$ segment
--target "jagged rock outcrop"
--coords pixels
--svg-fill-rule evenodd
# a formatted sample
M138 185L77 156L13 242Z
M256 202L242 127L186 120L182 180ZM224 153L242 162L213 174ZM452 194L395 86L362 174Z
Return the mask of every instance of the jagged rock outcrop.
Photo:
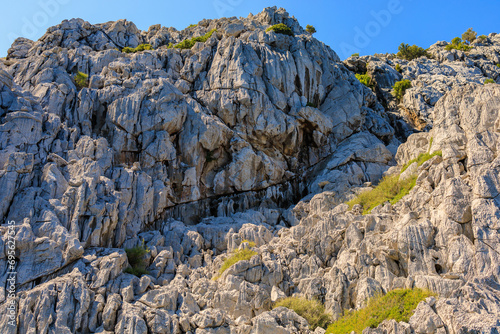
M126 20L94 25L77 18L53 27L39 40L16 39L6 59L0 59L0 186L1 245L6 245L10 231L6 223L14 220L17 264L16 328L10 327L5 318L0 321L0 332L121 333L310 333L307 321L287 308L272 309L273 302L284 296L299 295L320 300L336 320L345 309L363 308L368 297L400 287L419 287L434 290L439 296L421 303L409 323L386 321L368 332L460 333L470 331L489 333L500 327L499 202L497 135L500 122L500 89L497 84L481 85L487 77L497 79L500 38L493 34L467 54L445 51L443 42L431 47L432 60L422 58L409 62L383 56L352 58L343 63L331 49L308 34L284 9L268 8L254 16L203 21L182 31L154 25L145 33ZM385 204L365 215L343 203L388 173L397 173L405 163L426 151L443 151L420 166L414 164L407 170L418 175L415 188L395 205ZM124 249L143 244L150 250L142 259L149 274L138 277L124 271L130 262ZM222 263L235 249L252 248L257 254L218 274ZM393 83L402 78L412 79L412 85L398 107L389 93ZM211 38L184 50L168 46L215 30ZM370 72L376 83L375 92L359 83L353 72ZM286 23L296 36L265 32L270 24ZM119 49L149 43L155 49L126 55ZM7 251L0 247L0 278L7 279ZM78 71L88 75L88 87L78 87L73 80ZM1 285L0 308L7 313L6 286ZM409 127L395 112L405 111L414 118ZM429 132L410 134L415 125ZM393 68L400 63L402 75Z
M373 56L351 57L343 62L349 69L357 73L367 73L372 79L377 96L384 106L396 113L398 117L392 117L392 123L396 130L406 136L411 132L398 118L402 117L408 123L418 130L429 129L433 127L433 110L438 100L446 93L455 87L475 83L483 84L486 79L491 79L499 83L500 69L497 65L500 61L500 35L493 33L484 39L478 39L471 44L472 49L466 52L453 49L447 51L446 46L450 43L443 41L437 42L428 49L430 59L424 56L411 61L399 59L392 55L385 55L381 54ZM412 87L406 91L401 101L397 101L391 94L392 88L396 82L404 79L411 80Z

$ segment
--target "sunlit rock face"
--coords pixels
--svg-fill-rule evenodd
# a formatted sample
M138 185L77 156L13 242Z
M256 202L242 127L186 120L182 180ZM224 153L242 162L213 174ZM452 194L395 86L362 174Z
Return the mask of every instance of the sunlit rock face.
M308 321L287 308L271 308L276 299L294 295L321 301L335 321L344 310L365 307L367 298L398 288L428 288L439 295L420 303L409 323L387 321L371 331L434 333L491 332L500 325L499 165L497 156L500 103L500 86L482 83L488 78L500 81L500 38L493 34L468 53L446 51L442 42L429 49L434 59L420 58L407 63L388 55L349 58L342 63L335 52L309 34L283 9L271 8L245 18L208 19L181 31L156 25L143 32L127 20L94 25L76 18L53 27L39 40L16 39L5 59L0 59L0 246L0 272L4 283L8 277L9 221L15 224L17 287L16 328L9 325L7 317L0 319L0 332L117 333L310 333ZM399 174L403 165L423 152L443 152L422 164L413 164L405 174L417 175L415 187L397 203L377 207L364 216L359 207L351 208L343 203L376 184L383 175ZM144 275L131 275L131 247L145 248L140 260ZM254 254L219 273L224 261L237 251L251 249ZM392 85L403 78L413 83L399 102L391 95ZM212 32L212 36L188 49L172 47L185 40ZM373 91L359 82L353 74L367 71L374 81ZM279 22L289 26L294 37L265 30ZM4 284L0 289L0 308L6 315L10 300ZM120 52L124 47L135 48L141 44L150 44L153 49L132 53ZM82 73L86 79L83 85L74 79Z

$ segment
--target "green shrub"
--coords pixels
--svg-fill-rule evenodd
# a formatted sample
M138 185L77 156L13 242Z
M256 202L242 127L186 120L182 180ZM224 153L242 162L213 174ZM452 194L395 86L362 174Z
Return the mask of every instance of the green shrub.
M388 201L392 204L397 203L402 198L409 193L411 189L415 186L417 176L415 175L404 180L399 181L399 175L391 175L383 178L375 188L361 193L355 198L347 203L351 209L356 203L361 205L363 209L363 214L367 214L371 212L372 209Z
M307 25L306 28L306 32L307 32L312 35L313 34L317 32L314 26L310 25Z
M142 240L142 244L125 250L127 254L128 261L130 266L124 271L139 277L150 273L146 269L146 264L144 260L145 255L151 251L148 248L144 243L144 240Z
M187 39L189 40L185 40L175 45L174 44L174 48L183 49L190 49L197 43L192 39Z
M358 57L361 55L359 53L355 53L350 56L352 57Z
M486 40L488 37L485 35L481 35L477 38L480 39L482 41Z
M271 26L272 27L266 28L266 32L273 31L276 33L290 36L294 36L294 35L291 29L286 25L282 23Z
M373 88L374 85L373 85L371 77L367 74L355 74L355 76L358 80L359 81L364 85L370 88Z
M398 101L401 100L404 95L406 90L412 87L411 81L406 79L396 82L393 88L392 94Z
M307 102L306 106L309 107L317 108L317 105L315 103Z
M122 52L127 53L132 53L141 52L147 50L153 50L152 46L149 44L141 44L136 47L137 48L126 47L122 49Z
M135 49L135 52L139 52L147 50L153 50L152 46L149 44L142 44L138 45Z
M205 43L213 34L213 33L217 31L216 29L212 29L211 31L207 32L204 36L196 37L189 39L183 41L173 46L174 48L183 49L190 49L198 42Z
M364 329L368 327L375 328L386 319L393 319L398 322L403 321L408 322L418 304L426 298L437 295L429 291L420 289L397 289L389 292L385 295L375 297L369 300L367 307L353 312L349 312L340 319L328 326L326 334L342 334L354 332L361 334Z
M80 90L80 89L88 87L89 82L88 81L88 75L84 73L79 71L74 77L74 81L77 88Z
M463 42L461 38L460 37L456 37L452 39L451 44L446 45L445 49L448 51L450 51L453 49L460 50L465 52L470 50L472 47Z
M429 56L426 50L421 47L414 45L410 46L409 44L402 43L398 48L398 52L396 55L396 57L410 61L419 57L424 56L429 57Z
M191 24L185 29L189 29L197 26L199 24Z
M436 151L431 154L429 153L428 152L419 154L418 157L409 161L402 167L401 172L401 173L405 171L410 165L416 162L418 163L418 166L422 166L421 165L435 156L441 156L442 158L442 151Z
M451 43L454 45L458 45L462 43L462 39L460 37L456 37L452 39Z
M395 68L397 72L402 73L402 69L400 65L401 64L396 64Z
M496 64L496 66L500 68L500 64Z
M458 45L450 44L446 45L445 49L448 51L450 51L454 49L459 50L466 52L470 50L472 47L467 45L462 42Z
M233 252L232 255L227 258L226 259L219 270L219 275L214 277L215 280L219 278L225 271L233 265L241 261L246 260L250 260L253 256L258 254L257 252L247 249L238 249Z
M484 82L485 86L487 84L492 84L496 83L493 79L489 78L490 79L486 79Z
M463 41L468 43L469 44L473 42L476 38L477 36L477 32L473 31L472 27L471 29L470 27L467 31L462 34L462 39Z
M274 304L273 309L279 307L285 307L290 309L308 321L310 328L314 331L317 327L326 328L331 321L331 316L326 313L324 307L322 303L316 300L308 300L304 298L293 297L289 297L278 301Z

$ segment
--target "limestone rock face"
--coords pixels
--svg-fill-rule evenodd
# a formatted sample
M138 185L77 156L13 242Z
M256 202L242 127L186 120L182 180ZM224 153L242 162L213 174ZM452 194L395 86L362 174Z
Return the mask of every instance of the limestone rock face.
M432 128L434 121L433 115L436 104L444 95L455 87L461 87L470 83L483 84L486 79L492 79L498 84L500 79L500 69L497 65L500 60L500 36L494 33L483 40L477 40L473 42L471 51L465 52L458 50L446 51L447 42L437 42L428 49L428 53L432 59L422 57L409 61L396 58L392 55L378 54L374 56L351 57L343 62L351 70L357 73L367 73L371 78L378 98L393 114L393 124L399 136L407 136L411 131L400 118L419 130ZM401 101L397 101L391 94L395 82L403 79L411 81L412 87L406 90Z
M7 284L0 285L0 310L6 314L13 299L17 327L9 326L7 317L0 319L0 332L109 333L311 333L307 320L287 308L273 308L273 303L290 295L320 300L335 321L347 309L362 309L370 297L398 288L427 288L438 294L420 303L408 323L388 320L366 333L438 333L493 332L500 327L499 157L500 91L498 84L481 85L487 77L500 80L495 62L500 62L500 38L493 34L467 54L445 51L442 42L431 47L432 60L422 58L407 62L388 56L353 57L342 63L334 51L310 35L284 10L273 7L246 18L207 19L182 31L156 25L143 32L126 20L93 25L77 18L51 28L39 41L17 38L0 66L0 273L3 283L9 276L9 240L15 240L16 296L10 299ZM401 177L417 176L415 187L396 204L382 204L363 216L358 206L351 208L344 202L374 186L384 175L394 174L421 153L442 152L423 164L413 163ZM412 87L397 104L391 94L391 86L400 79L412 80ZM137 278L128 267L136 264L130 250L137 246L147 249L138 260L147 273ZM168 46L203 35L215 29L211 38L186 50ZM374 92L361 84L353 74L369 72L375 83ZM277 22L291 27L294 37L265 31ZM237 252L254 252L222 272L223 263ZM154 50L123 54L120 49L148 43ZM89 76L86 86L76 85L74 78L79 71Z

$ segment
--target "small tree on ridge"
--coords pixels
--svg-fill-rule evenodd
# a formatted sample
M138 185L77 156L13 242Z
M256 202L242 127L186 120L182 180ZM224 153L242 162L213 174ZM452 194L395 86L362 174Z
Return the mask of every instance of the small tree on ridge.
M306 32L307 32L312 35L313 34L317 32L314 26L310 25L307 25L306 28Z
M476 38L477 36L477 32L473 31L472 28L469 28L467 31L462 34L462 40L467 42L467 44L469 44L473 42Z

